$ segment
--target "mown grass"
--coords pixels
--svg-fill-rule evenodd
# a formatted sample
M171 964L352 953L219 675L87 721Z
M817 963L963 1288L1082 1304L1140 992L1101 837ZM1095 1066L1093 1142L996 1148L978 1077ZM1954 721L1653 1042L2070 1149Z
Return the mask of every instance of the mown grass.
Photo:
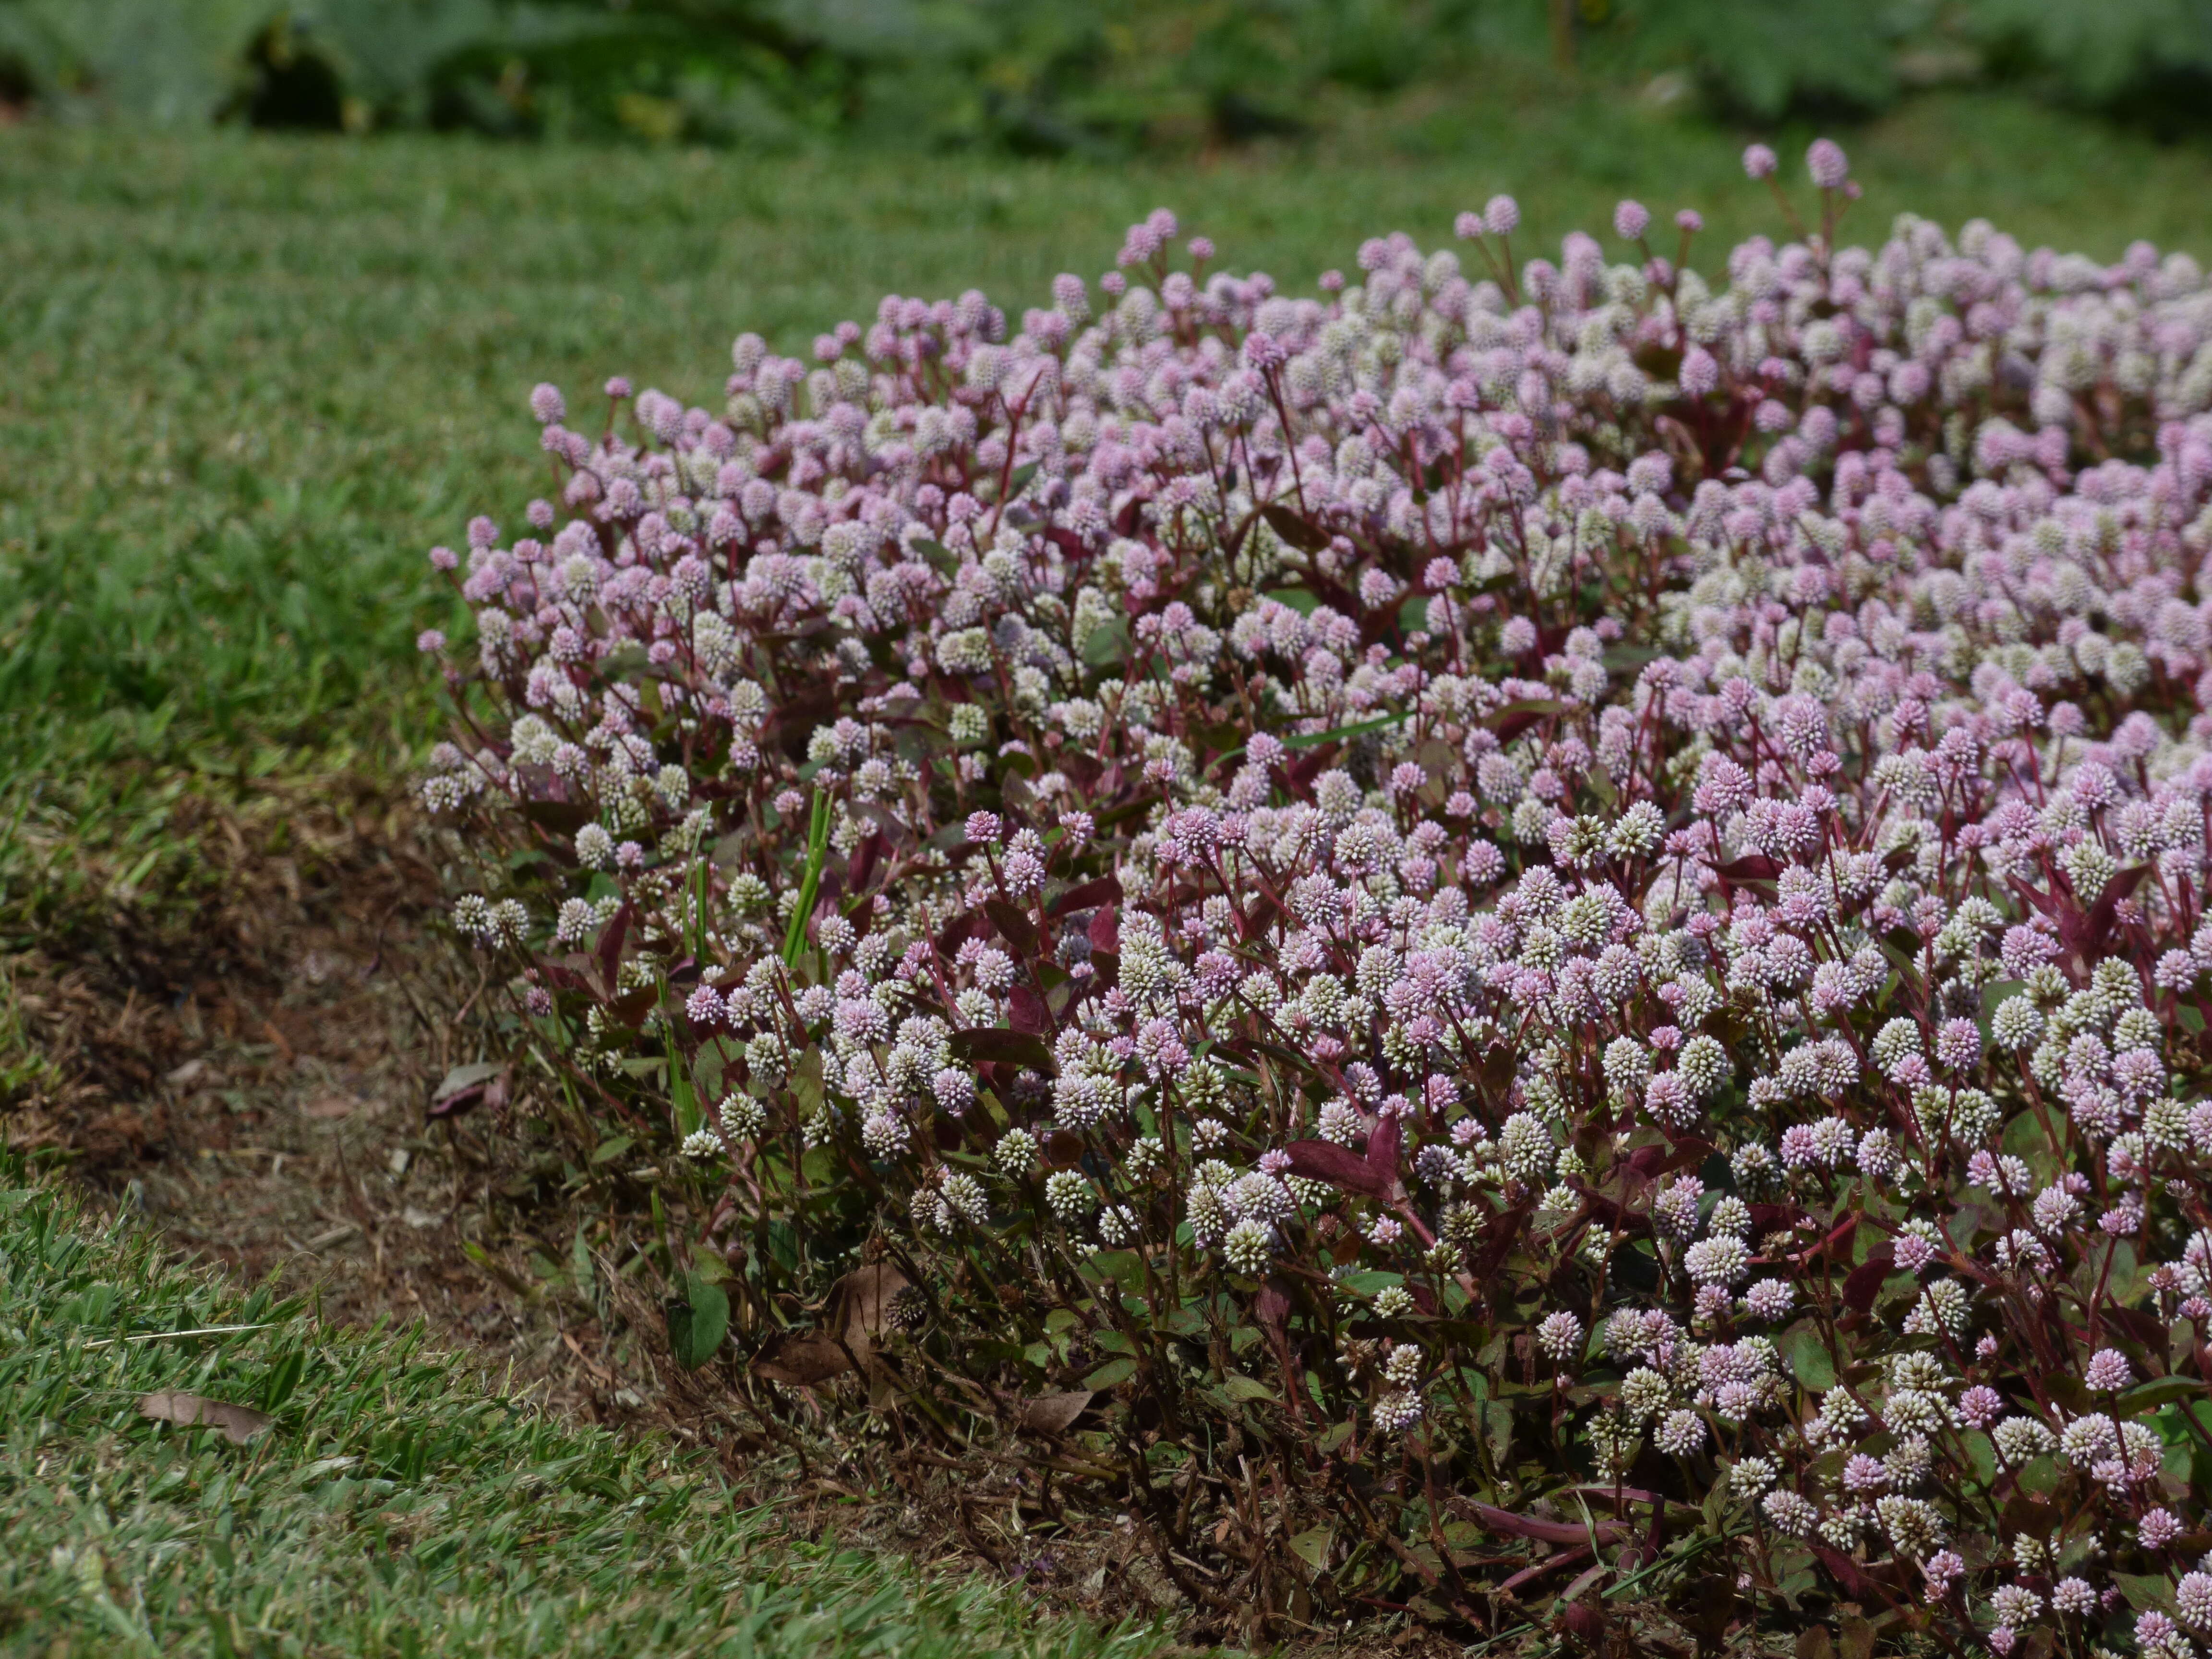
M852 1659L1141 1659L1168 1644L1164 1632L1037 1616L1018 1591L970 1581L955 1584L859 1553L786 1539L769 1510L737 1509L713 1477L665 1444L561 1425L424 1346L415 1331L337 1332L319 1325L304 1307L171 1265L145 1232L89 1217L69 1195L0 1166L0 1653L47 1656L240 1655L848 1656ZM157 1390L185 1390L270 1413L273 1425L243 1447L211 1428L179 1428L143 1418L137 1401ZM213 1326L257 1328L212 1337L164 1335Z
M543 475L522 399L540 377L581 394L615 370L712 402L733 333L754 327L792 349L890 290L940 295L977 285L1016 306L1041 298L1054 271L1103 270L1129 219L1164 201L1215 237L1227 262L1300 284L1352 257L1360 237L1399 227L1441 244L1455 210L1503 188L1521 197L1533 247L1577 225L1601 228L1621 194L1705 212L1707 258L1775 215L1736 168L1743 137L1595 92L1507 87L1470 105L1397 109L1328 151L1121 167L825 152L766 161L728 153L544 149L428 138L354 143L223 134L155 139L27 127L0 133L0 745L22 773L52 776L143 757L234 775L335 744L407 749L428 730L410 641L444 611L421 556L477 509L516 513ZM1858 229L1875 235L1895 210L1995 217L2026 236L2113 254L2138 234L2207 252L2212 157L1996 96L1927 99L1850 137L1868 191Z

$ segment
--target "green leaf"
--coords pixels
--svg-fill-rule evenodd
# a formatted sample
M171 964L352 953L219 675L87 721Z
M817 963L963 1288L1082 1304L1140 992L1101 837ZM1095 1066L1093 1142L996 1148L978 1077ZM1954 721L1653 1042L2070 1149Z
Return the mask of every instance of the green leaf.
M1408 711L1375 718L1319 732L1289 735L1281 739L1285 747L1294 749L1312 747L1402 724L1412 716Z
M594 1301L596 1278L594 1266L584 1228L580 1224L573 1238L571 1250L571 1274L579 1295L586 1302Z
M1143 1261L1134 1250L1102 1250L1094 1254L1084 1266L1085 1275L1109 1279L1125 1290L1135 1290L1143 1284Z
M1800 1324L1786 1331L1778 1346L1790 1370L1801 1385L1809 1389L1824 1390L1835 1387L1837 1380L1833 1360L1818 1330L1810 1324Z
M1139 1365L1135 1358L1118 1357L1105 1363L1085 1378L1083 1386L1094 1391L1103 1391L1126 1381L1135 1374Z
M303 1350L292 1347L271 1364L262 1384L261 1402L263 1410L273 1413L285 1403L295 1390L304 1374L307 1358Z
M1317 1572L1324 1571L1334 1543L1334 1533L1332 1528L1314 1528L1293 1536L1288 1543L1293 1553Z
M1102 668L1118 665L1126 659L1130 643L1130 632L1126 618L1118 617L1091 630L1085 639L1082 650L1083 661L1089 666Z
M602 679L609 682L650 674L653 668L644 647L633 641L626 641L616 646L594 665L596 673Z
M957 556L940 543L930 538L922 538L908 544L911 549L921 553L927 562L949 577L958 571L960 562Z
M1310 616L1320 605L1318 596L1300 587L1267 592L1264 597L1276 601L1297 611L1303 616Z
M1403 1274L1386 1271L1368 1269L1354 1271L1342 1274L1339 1282L1361 1294L1372 1295L1388 1288L1403 1285Z
M2206 1393L2208 1384L2198 1379L2177 1375L2154 1379L2124 1390L2118 1397L2117 1405L2122 1416L2132 1416L2172 1402Z
M1502 1470L1509 1458L1513 1427L1512 1410L1510 1404L1503 1400L1492 1399L1481 1402L1481 1415L1484 1434L1495 1465Z
M2138 1610L2168 1609L2172 1606L2173 1587L2165 1577L2154 1575L2136 1575L2115 1572L2111 1576L2131 1607Z
M594 1165L604 1164L618 1157L634 1145L633 1138L627 1135L617 1135L602 1141L591 1155L590 1161Z
M694 1370L708 1363L720 1348L728 1328L728 1296L719 1285L709 1284L696 1274L685 1274L684 1299L672 1299L665 1304L671 1351L679 1365Z
M672 1021L665 1025L666 1054L672 1112L679 1140L702 1127L702 1116L691 1079L676 1048Z
M2033 1458L2017 1473L2016 1481L2021 1491L2035 1495L2047 1495L2056 1490L2063 1477L2063 1471L2054 1457L2045 1455Z
M1962 1438L1978 1480L1986 1486L1996 1479L1996 1468L1994 1448L1989 1436L1979 1431L1968 1431Z
M830 801L826 791L815 792L806 857L799 897L787 931L782 955L787 967L795 967L805 947L806 925L811 915L822 872L830 828Z
M1239 1401L1261 1400L1279 1403L1279 1397L1273 1390L1255 1379L1239 1375L1231 1375L1225 1379L1223 1390L1232 1399Z

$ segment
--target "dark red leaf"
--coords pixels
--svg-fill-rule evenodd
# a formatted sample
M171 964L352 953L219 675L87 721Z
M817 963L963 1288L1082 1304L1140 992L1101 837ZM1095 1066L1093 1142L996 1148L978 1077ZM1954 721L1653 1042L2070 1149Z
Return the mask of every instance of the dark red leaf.
M982 938L986 933L985 919L969 912L963 912L950 920L935 940L935 947L939 953L948 959L957 956L960 945L971 938Z
M1277 763L1291 791L1303 799L1309 796L1313 780L1328 766L1333 757L1331 745L1322 744L1299 752L1294 760Z
M1884 1249L1878 1251L1866 1261L1855 1267L1845 1279L1841 1295L1845 1306L1863 1313L1870 1310L1893 1265L1890 1253Z
M1602 1647L1607 1627L1607 1620L1601 1605L1595 1602L1578 1601L1568 1607L1563 1615L1565 1626L1571 1635L1583 1645L1595 1650Z
M1755 1203L1748 1206L1754 1237L1762 1238L1772 1232L1790 1230L1794 1227L1802 1212L1794 1205L1784 1203Z
M590 803L534 799L526 804L521 811L528 820L563 837L572 837L576 831L597 816L596 810Z
M1388 1196L1392 1179L1380 1174L1374 1166L1344 1146L1322 1140L1301 1140L1290 1143L1284 1150L1291 1161L1291 1173L1307 1178L1322 1181L1343 1190L1379 1197Z
M623 949L634 914L631 905L626 900L619 908L603 932L595 952L600 972L601 981L607 996L611 999L618 994L618 969Z
M1023 910L1005 899L993 898L986 901L983 908L1001 936L1024 957L1032 957L1036 953L1038 940L1035 925Z
M1368 1140L1365 1160L1385 1193L1395 1193L1398 1188L1399 1164L1402 1130L1401 1120L1394 1115L1383 1115L1379 1116Z
M1109 874L1069 889L1051 902L1050 910L1055 917L1111 903L1118 904L1124 895L1117 877Z
M2166 1351L2168 1327L2154 1316L2143 1310L2108 1304L2100 1310L2100 1317L2151 1352L2162 1356Z
M1640 1147L1630 1155L1626 1164L1632 1171L1645 1179L1655 1180L1685 1169L1701 1165L1716 1151L1711 1144L1693 1137L1683 1137L1665 1146L1655 1145Z
M2044 915L2053 915L2058 909L2060 902L2057 896L2033 887L2016 875L2008 875L2007 879L2008 884L2021 898Z
M2118 871L2108 882L2095 903L2074 929L2069 929L2062 918L2062 935L2070 934L2066 942L2081 956L2085 963L2101 954L2112 928L2118 905L2128 897L2148 872L2148 866L2137 865Z
M1498 720L1494 729L1501 744L1509 744L1516 738L1552 715L1549 711L1533 708L1522 708L1506 714Z
M1286 1333L1291 1301L1279 1279L1272 1277L1263 1283L1255 1298L1253 1308L1255 1322L1273 1340L1281 1341Z
M1118 953L1118 908L1109 906L1100 909L1092 916L1086 931L1086 935L1094 952Z
M854 848L848 860L846 885L848 891L858 893L866 890L887 846L884 836L878 830L864 838Z
M1035 1034L998 1028L975 1028L953 1033L949 1044L955 1056L970 1063L1000 1062L1027 1067L1051 1075L1056 1071L1049 1048Z
M1885 1607L1890 1605L1893 1599L1882 1587L1848 1556L1826 1545L1813 1545L1814 1554L1842 1586L1851 1599Z
M632 1029L638 1027L658 999L656 988L648 986L638 988L607 1002L607 1011L616 1024Z
M1043 1000L1029 986L1017 985L1012 988L1010 997L1010 1024L1016 1031L1041 1036L1051 1029L1050 1015Z

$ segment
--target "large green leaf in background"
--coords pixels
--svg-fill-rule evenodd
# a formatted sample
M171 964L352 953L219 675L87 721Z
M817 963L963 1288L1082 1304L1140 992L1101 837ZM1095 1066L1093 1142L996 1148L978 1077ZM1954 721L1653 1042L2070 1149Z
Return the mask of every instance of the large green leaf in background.
M1871 110L1887 105L1899 93L1895 54L1920 19L1915 8L1858 0L1628 0L1618 33L1620 56L1643 67L1687 70L1728 106L1769 120L1806 100Z
M248 43L272 10L268 0L0 0L0 56L15 59L30 76L35 88L71 113L111 114L158 125L202 125L213 118L243 82Z
M2147 76L2193 72L2196 76L2212 75L2212 0L1972 0L1969 12L1974 29L1994 45L2017 44L2033 61L2051 66L2075 95L2094 104L2109 105L2124 98Z
M837 131L899 149L981 147L1018 151L1201 150L1244 139L1332 131L1381 99L1477 99L1557 73L1563 43L1581 80L1628 91L1662 76L1704 94L1710 112L1759 121L1881 108L1929 78L2018 80L2048 95L2179 128L2212 122L2212 0L1571 0L1564 43L1547 34L1553 0L0 0L0 84L22 81L54 112L172 125L230 115L286 124L461 127L521 137L616 137L773 148ZM289 54L304 54L326 88L312 115L260 94Z

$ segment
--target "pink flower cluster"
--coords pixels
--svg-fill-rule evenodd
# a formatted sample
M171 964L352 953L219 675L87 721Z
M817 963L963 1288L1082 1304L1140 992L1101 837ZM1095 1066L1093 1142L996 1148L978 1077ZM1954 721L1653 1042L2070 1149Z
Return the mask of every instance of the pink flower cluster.
M699 1233L769 1329L824 1286L767 1243L770 1223L808 1237L813 1261L872 1240L920 1293L906 1385L941 1367L989 1398L1085 1389L1127 1501L1198 1594L1258 1594L1269 1551L1352 1504L1361 1520L1297 1558L1324 1602L1381 1593L1478 1621L1509 1574L1522 1600L1562 1589L1523 1516L1547 1499L1600 1580L1651 1568L1671 1512L1686 1573L1726 1558L1745 1613L1847 1599L2007 1653L2034 1631L2179 1656L2212 1636L2206 1334L2212 1332L2207 834L2212 796L2212 289L2192 262L2136 246L2115 266L1903 216L1879 248L1839 245L1849 166L1826 140L1811 155L1822 231L1736 247L1716 277L1650 252L1640 204L1549 258L1516 257L1509 198L1460 219L1480 267L1390 235L1309 297L1219 271L1158 212L1097 286L1063 276L1044 309L895 298L791 360L744 336L718 407L610 385L629 418L582 431L550 386L532 397L556 484L511 541L485 520L434 559L476 611L473 642L450 670L462 724L422 786L495 857L455 921L513 970L518 1033L607 1114L653 1122L697 1170ZM1178 1470L1210 1472L1223 1421L1274 1475L1195 1508Z

